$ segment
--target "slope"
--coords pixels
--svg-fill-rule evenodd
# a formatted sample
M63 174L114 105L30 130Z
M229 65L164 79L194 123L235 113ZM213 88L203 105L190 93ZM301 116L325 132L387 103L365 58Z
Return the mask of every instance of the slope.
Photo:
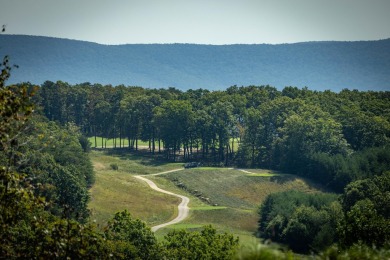
M263 44L251 45L206 45L184 44L137 44L112 46L73 40L33 36L11 35L0 35L0 55L10 55L12 62L20 66L14 71L11 83L28 81L39 85L47 80L55 81L60 80L73 84L86 82L117 85L121 84L156 88L174 87L184 90L202 88L213 90L224 89L233 85L271 85L280 88L287 86L307 87L318 90L330 89L336 91L346 88L364 90L383 90L390 89L390 40L351 42L313 42L272 45Z

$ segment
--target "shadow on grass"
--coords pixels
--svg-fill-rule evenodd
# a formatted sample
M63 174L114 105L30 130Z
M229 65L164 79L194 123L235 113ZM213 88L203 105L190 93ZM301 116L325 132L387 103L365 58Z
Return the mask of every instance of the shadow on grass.
M281 174L279 175L270 177L270 181L280 184L284 184L285 183L294 181L298 179L301 179L306 182L309 186L310 187L318 190L324 192L330 193L334 193L334 191L333 190L312 180L300 176L288 174Z
M110 148L102 151L107 155L108 155L120 158L122 160L134 160L138 161L141 165L148 166L153 166L155 167L164 165L168 163L172 163L172 162L164 158L163 154L162 153L158 154L159 153L152 154L147 150L138 150L138 151L120 148L114 149L116 148Z
M283 184L289 182L295 181L297 178L296 176L287 174L281 174L279 175L271 176L270 179L270 181L280 184Z

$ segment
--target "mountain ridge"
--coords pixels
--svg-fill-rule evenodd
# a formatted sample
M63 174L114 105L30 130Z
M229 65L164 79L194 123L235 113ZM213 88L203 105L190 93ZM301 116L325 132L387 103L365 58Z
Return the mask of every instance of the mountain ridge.
M317 90L329 89L338 91L344 88L363 90L390 90L390 39L371 41L329 41L276 44L243 44L221 45L189 44L176 43L168 44L137 44L107 45L85 41L39 36L11 35L0 35L0 56L9 55L12 62L20 67L14 70L8 84L28 81L35 84L40 84L47 80L55 81L59 80L74 84L86 82L117 85L121 84L154 88L175 87L182 90L201 88L213 90L224 89L233 85L270 85L280 88L287 86L307 87Z

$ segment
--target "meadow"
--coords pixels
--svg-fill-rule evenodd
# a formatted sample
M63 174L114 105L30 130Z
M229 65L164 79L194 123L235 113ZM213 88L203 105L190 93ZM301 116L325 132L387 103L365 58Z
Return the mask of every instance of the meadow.
M252 169L241 170L232 168L200 167L154 176L147 176L161 188L190 198L190 215L186 220L178 224L166 227L156 232L156 237L161 238L172 229L182 229L195 230L211 223L219 232L229 232L239 236L242 242L246 243L256 240L258 213L259 206L268 194L292 189L310 193L322 191L318 187L299 177L266 170ZM170 163L156 161L152 158L145 155L124 153L109 153L113 149L106 149L109 151L92 151L90 156L96 173L96 182L91 190L91 200L89 208L92 212L92 218L102 225L116 212L127 208L135 218L139 218L151 226L166 222L176 217L179 199L171 196L154 191L145 183L133 177L133 175L146 175L176 169L183 168L183 163ZM111 165L118 165L118 170L113 170Z
M91 151L90 157L93 164L96 176L96 181L90 191L91 195L91 200L89 204L89 208L92 213L92 219L96 221L98 225L104 225L115 213L124 209L128 209L135 218L140 218L149 225L157 224L168 220L174 217L173 213L176 209L179 202L177 198L159 193L150 189L147 185L133 177L133 174L149 174L174 169L181 166L181 164L159 164L147 158L134 155L123 155L119 154L111 155L105 153L101 151ZM111 165L116 165L119 169L115 171Z

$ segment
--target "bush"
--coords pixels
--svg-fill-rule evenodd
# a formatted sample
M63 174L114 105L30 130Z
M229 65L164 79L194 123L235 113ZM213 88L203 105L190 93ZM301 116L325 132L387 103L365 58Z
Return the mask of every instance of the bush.
M260 209L259 234L266 239L271 239L276 242L288 244L293 251L306 253L310 251L318 252L329 246L335 241L338 216L341 214L341 206L336 200L338 196L331 194L307 194L295 191L286 191L288 192L275 193L268 196Z
M82 135L80 135L79 140L81 146L84 152L90 152L91 148L91 143L88 139L88 138Z
M184 230L173 230L166 235L162 246L165 250L165 259L231 259L235 256L239 242L238 238L235 238L231 235L226 233L222 234L218 234L215 229L210 226L207 226L199 232L188 232Z
M341 244L345 246L349 246L360 241L370 246L374 245L378 247L382 247L390 243L390 172L385 172L384 174L363 180L356 181L349 184L346 188L344 193L341 197L341 201L344 213L344 218L338 230Z
M364 244L355 244L349 248L343 249L337 246L333 246L327 249L327 250L320 254L320 259L348 260L350 259L371 260L390 259L390 250L386 249L380 249L373 247L368 246Z
M111 163L113 164L110 164L111 169L114 170L118 170L119 168L117 164L115 163Z

